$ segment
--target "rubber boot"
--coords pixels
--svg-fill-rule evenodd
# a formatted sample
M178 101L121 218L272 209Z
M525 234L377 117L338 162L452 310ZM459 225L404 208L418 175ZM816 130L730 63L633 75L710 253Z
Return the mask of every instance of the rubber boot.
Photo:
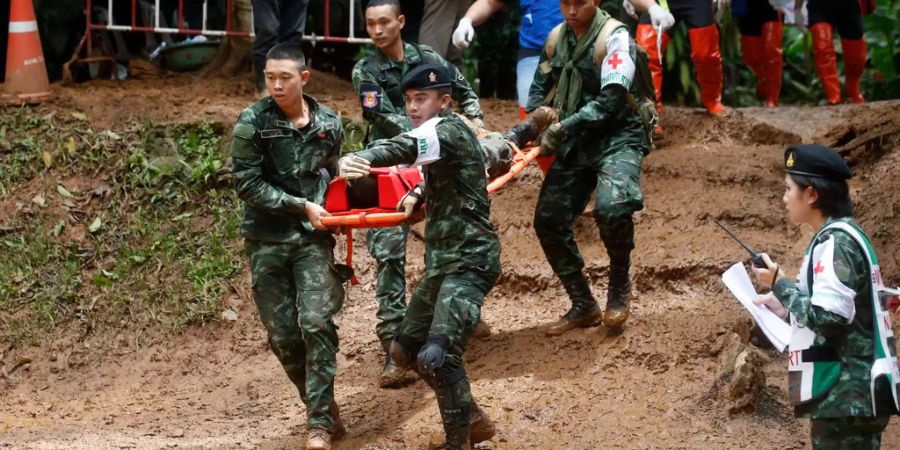
M629 272L630 268L630 257L627 255L622 257L611 258L609 276L609 282L607 294L607 305L603 320L604 325L611 329L617 329L621 328L630 316L630 309L631 287Z
M647 53L649 66L652 76L652 80L657 100L657 107L660 114L663 110L662 101L662 92L663 70L660 60L660 54L659 49L664 54L670 39L669 35L664 33L662 39L660 49L657 46L657 31L649 24L639 24L637 28L636 39L636 43L644 48Z
M340 413L339 407L336 402L337 401L332 401L330 411L333 423L333 431L331 434L332 440L337 440L343 437L346 433L346 428L341 418Z
M435 393L443 425L445 440L444 448L448 450L454 450L469 449L471 444L469 438L471 427L470 416L475 408L472 398L468 380L465 376L465 371L461 368L454 373L462 378L454 379L454 374L449 374L435 379Z
M691 56L694 62L701 93L701 101L710 115L716 116L727 112L721 102L721 96L723 83L722 66L722 61L719 49L719 33L717 25L713 24L705 27L690 29L689 34L691 49Z
M827 103L833 105L841 102L841 94L834 46L833 41L832 26L828 23L823 22L814 24L809 28L812 34L813 48L813 53L818 73L825 95Z
M489 440L496 434L496 428L493 422L487 415L485 411L481 407L476 405L470 414L470 423L469 444L474 445ZM432 434L427 448L430 450L437 450L447 448L443 434Z
M576 328L584 328L598 325L602 316L602 312L592 294L587 281L581 272L559 277L568 295L572 305L568 312L558 320L545 327L544 334L548 336L557 336Z
M783 26L781 22L773 21L762 24L762 33L763 51L761 64L762 68L764 83L763 89L764 95L762 99L765 107L777 107L779 99L782 81L783 63L783 47L782 43L783 33Z
M763 44L763 40L761 36L753 36L741 35L741 47L742 61L752 72L757 79L756 90L757 99L762 100L765 98L765 72L762 66Z
M385 350L385 363L382 371L378 379L378 384L380 388L395 388L400 386L406 380L406 369L402 368L395 363L391 357L390 352L390 341L387 341L382 343Z
M308 436L305 448L307 450L329 450L332 448L331 444L332 436L326 429L318 427L311 427L308 432Z
M867 45L865 41L861 39L857 40L842 39L842 45L844 61L845 75L845 86L848 98L852 103L864 103L864 99L860 90L860 80L864 72L867 54Z
M474 331L473 330L472 336L479 339L485 339L491 336L493 333L491 326L487 322L482 319L484 318L479 318L479 320Z

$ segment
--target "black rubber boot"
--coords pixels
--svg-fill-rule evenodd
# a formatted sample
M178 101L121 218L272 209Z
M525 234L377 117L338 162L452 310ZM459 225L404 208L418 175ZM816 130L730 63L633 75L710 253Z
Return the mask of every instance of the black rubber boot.
M385 361L383 369L378 379L378 385L382 388L395 388L401 386L406 380L406 369L400 367L392 359L390 351L390 341L386 341L382 343L385 350Z
M598 325L602 312L592 294L586 279L581 272L559 277L568 295L572 305L568 312L560 319L546 327L544 331L547 336L556 336L575 328L583 328Z
M621 328L630 316L631 283L629 274L630 268L630 255L626 254L627 255L611 258L609 276L609 282L607 294L607 306L603 321L608 328L615 329Z

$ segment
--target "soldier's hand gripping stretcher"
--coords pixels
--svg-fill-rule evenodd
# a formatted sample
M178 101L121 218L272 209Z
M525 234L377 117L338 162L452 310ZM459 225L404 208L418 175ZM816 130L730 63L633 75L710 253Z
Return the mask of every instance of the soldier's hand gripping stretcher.
M325 204L328 214L322 217L321 222L326 227L341 226L367 228L393 226L405 221L418 221L425 217L420 211L424 203L421 181L416 169L411 168L389 169L371 169L369 161L351 154L343 157L338 162L338 178L331 182ZM461 117L478 137L485 163L485 170L489 178L488 191L493 192L499 189L518 174L543 151L541 146L526 148L528 144L541 142L540 137L551 124L558 123L556 114L550 107L540 107L534 111L523 121L517 124L504 134L485 131L482 123ZM394 200L400 198L394 211Z

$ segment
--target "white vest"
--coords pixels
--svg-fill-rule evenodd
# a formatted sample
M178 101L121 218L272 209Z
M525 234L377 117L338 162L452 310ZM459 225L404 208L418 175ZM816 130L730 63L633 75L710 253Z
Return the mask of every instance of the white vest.
M819 231L806 253L798 278L798 283L800 290L812 296L812 304L845 317L851 322L855 314L854 302L842 302L836 299L841 297L842 289L851 291L840 283L833 271L834 238L821 245L815 245L820 235L827 230L841 230L851 236L864 251L869 269L872 298L874 358L871 368L870 394L872 398L873 410L876 414L875 389L877 380L884 378L891 388L896 412L900 410L900 400L897 395L900 390L900 374L894 341L890 313L886 305L887 296L874 250L865 235L855 227L845 222L832 222ZM790 396L794 404L803 404L824 397L837 382L840 376L841 368L839 357L834 349L826 345L815 345L817 337L814 332L798 324L793 314L791 314L792 335L790 345L789 370L789 386ZM821 270L816 286L831 295L813 295L812 282L806 275L814 270Z

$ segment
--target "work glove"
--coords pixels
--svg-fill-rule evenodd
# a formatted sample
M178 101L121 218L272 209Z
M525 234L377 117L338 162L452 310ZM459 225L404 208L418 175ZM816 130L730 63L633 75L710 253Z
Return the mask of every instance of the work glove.
M468 47L474 37L475 33L471 19L463 16L452 35L452 43L458 48L462 49Z
M566 136L566 132L565 128L561 122L555 122L543 133L540 144L541 149L540 154L542 156L548 156L556 153L557 150Z
M634 6L629 0L623 0L623 1L622 5L625 12L631 17L635 19L639 19Z
M340 158L338 162L338 175L343 178L349 181L355 180L368 175L370 168L370 162L353 154Z
M655 30L665 32L674 26L675 20L672 14L660 6L658 5L654 5L649 8L648 12L650 16L651 23L654 29Z

